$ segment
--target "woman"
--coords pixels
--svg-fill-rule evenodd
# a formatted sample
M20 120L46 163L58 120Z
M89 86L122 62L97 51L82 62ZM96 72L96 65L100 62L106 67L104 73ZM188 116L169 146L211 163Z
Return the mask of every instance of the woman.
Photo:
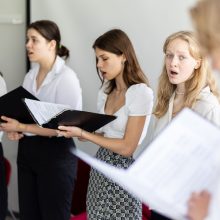
M190 108L220 127L220 109L219 96L212 73L211 73L207 59L202 55L200 46L196 37L192 32L184 31L180 31L169 36L165 41L163 49L165 56L164 65L159 81L156 106L154 112L156 119L154 135L156 135L185 107ZM166 219L166 218L158 215L153 212L152 219Z
M4 130L9 132L9 139L19 139L18 160L17 158L18 170L19 200L20 216L21 220L69 220L71 207L72 193L74 186L74 180L76 173L76 158L71 154L71 150L76 146L72 139L66 139L62 137L58 137L55 130L43 128L33 124L24 124L14 119L3 117L1 118L7 122L1 125ZM68 58L69 52L67 48L61 44L61 38L58 26L54 22L47 20L41 20L32 23L28 26L26 47L29 59L31 62L35 63L26 76L23 83L23 87L42 101L63 104L67 104L74 109L81 110L82 104L81 88L77 77L73 70L66 66L65 61L60 57Z
M0 220L4 220L6 216L7 212L7 188L6 181L5 164L3 151L2 144L2 140L3 132L0 132ZM0 96L4 95L7 91L5 80L4 80L2 75L0 71Z
M126 169L135 161L132 156L137 147L142 141L146 134L149 123L153 102L153 94L148 85L148 81L140 67L138 62L132 45L127 35L122 30L114 29L105 33L95 40L93 46L96 56L97 71L102 80L102 86L98 96L98 112L117 116L117 119L105 126L97 133L90 133L77 127L71 127L59 126L60 131L59 134L68 137L79 137L92 142L100 146L98 151L96 157L112 165ZM141 202L132 196L112 181L96 171L92 169L90 176L87 198L87 213L89 219L133 219L137 220L142 218L142 207Z
M202 47L204 55L208 56L212 63L212 67L220 72L220 12L219 14L220 8L220 0L202 0L197 2L195 6L190 10L191 16L194 23L195 28L197 32L198 38ZM189 201L189 210L188 214L192 220L216 220L220 219L219 208L220 210L220 178L219 178L217 194L216 193L215 200L211 202L213 204L209 214L208 218L205 218L208 212L208 207L210 196L206 195L202 192L196 195L196 200L194 194ZM211 201L215 198L211 196Z

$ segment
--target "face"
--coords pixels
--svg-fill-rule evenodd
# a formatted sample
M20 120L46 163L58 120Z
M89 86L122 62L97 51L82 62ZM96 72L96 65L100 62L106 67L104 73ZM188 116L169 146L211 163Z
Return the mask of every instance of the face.
M216 48L214 49L210 52L210 56L213 69L218 70L220 73L220 48Z
M102 50L96 47L95 52L97 60L97 67L99 70L101 75L104 79L111 80L119 76L120 75L122 75L123 67L123 62L125 61L123 55L117 55L113 53Z
M189 50L189 46L187 42L183 40L179 39L175 39L168 44L166 52L165 61L166 68L169 80L171 84L177 84L175 85L183 84L189 79L190 79L194 72L195 68L199 68L199 61L198 61L191 56Z
M54 53L54 42L50 41L50 42L45 39L41 34L34 29L29 29L27 32L27 38L26 47L28 56L30 61L33 62L41 62L48 58L49 57Z

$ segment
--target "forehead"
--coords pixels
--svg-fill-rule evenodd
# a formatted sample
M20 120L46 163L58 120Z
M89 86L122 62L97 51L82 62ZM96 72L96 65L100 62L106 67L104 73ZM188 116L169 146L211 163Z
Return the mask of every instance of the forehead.
M167 46L166 50L172 52L180 52L189 53L189 46L188 42L187 42L184 40L178 38L176 39L175 39L169 42L169 44Z
M95 48L95 53L97 57L104 56L117 56L115 54L101 49L99 48Z
M27 32L27 37L32 37L43 38L43 36L36 30L32 28L30 29L28 29Z

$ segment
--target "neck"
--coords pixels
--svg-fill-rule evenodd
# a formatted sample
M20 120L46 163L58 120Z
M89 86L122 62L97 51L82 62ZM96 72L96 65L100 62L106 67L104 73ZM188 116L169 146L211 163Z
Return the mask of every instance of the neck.
M122 80L122 76L119 76L119 77L115 79L116 86L115 90L118 91L124 91L128 88L127 87L123 79Z
M39 62L40 68L39 72L42 73L47 74L52 68L54 64L56 57L52 57L51 59L48 59L40 63Z
M185 93L185 85L181 84L182 85L177 85L175 92L177 95L184 95Z

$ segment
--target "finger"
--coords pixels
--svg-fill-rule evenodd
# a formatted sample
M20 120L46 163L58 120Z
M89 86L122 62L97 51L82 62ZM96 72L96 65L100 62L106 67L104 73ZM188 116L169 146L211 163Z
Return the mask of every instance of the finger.
M5 116L1 116L1 119L7 122L9 122L13 120L14 119L9 118Z
M66 126L59 126L58 129L61 130L65 130L63 131L68 130L68 127Z

